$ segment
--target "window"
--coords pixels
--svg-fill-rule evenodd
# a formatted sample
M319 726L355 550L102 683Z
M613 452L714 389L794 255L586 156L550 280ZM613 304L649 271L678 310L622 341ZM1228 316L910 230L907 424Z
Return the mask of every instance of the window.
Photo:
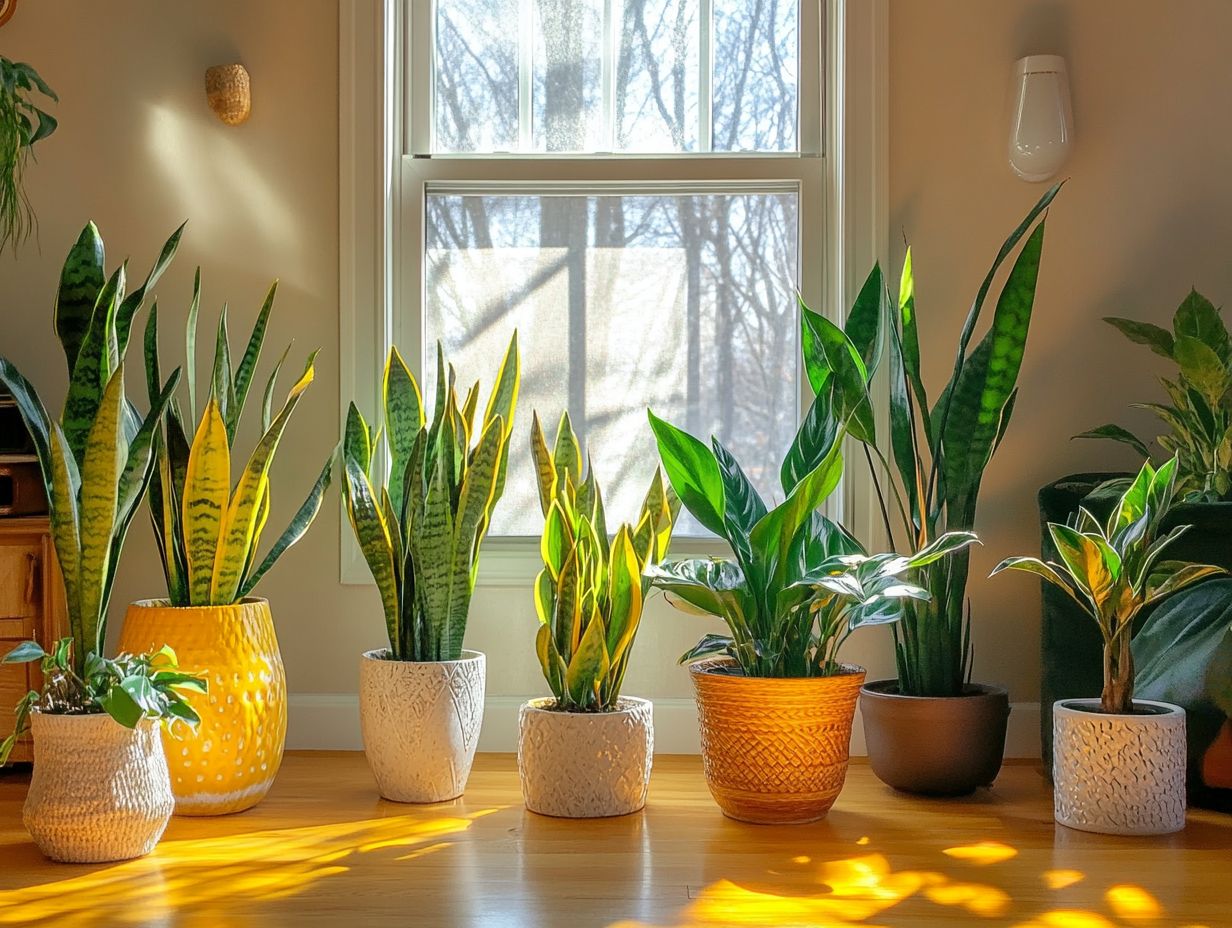
M657 460L645 413L647 406L702 437L714 434L731 447L768 500L782 498L776 469L795 432L801 405L796 290L819 302L825 179L821 155L820 2L811 0L403 0L399 149L393 166L399 192L392 206L391 294L387 335L418 360L427 384L434 384L438 339L464 380L491 375L514 327L519 330L524 382L505 500L496 511L492 536L537 536L541 525L528 448L531 410L537 410L550 434L564 409L594 456L613 520L633 517ZM677 536L706 536L703 528L687 519Z

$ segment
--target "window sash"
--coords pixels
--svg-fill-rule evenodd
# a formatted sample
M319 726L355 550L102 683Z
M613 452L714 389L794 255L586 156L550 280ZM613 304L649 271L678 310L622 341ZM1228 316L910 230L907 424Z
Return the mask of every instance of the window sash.
M435 97L435 0L404 0L406 7L403 24L401 67L403 111L402 154L422 158L521 160L531 158L549 160L574 159L604 159L612 153L530 153L532 129L532 71L530 33L533 14L532 0L522 0L519 75L519 141L520 153L435 153L433 101ZM619 157L656 160L668 157L685 159L794 157L823 154L824 96L823 23L822 0L799 0L798 41L797 141L798 152L712 152L713 93L712 0L699 0L699 16L702 23L699 62L699 152L654 154L620 153ZM602 87L611 128L612 83L610 46L604 57ZM605 0L605 27L611 47L616 28L612 12L613 0Z

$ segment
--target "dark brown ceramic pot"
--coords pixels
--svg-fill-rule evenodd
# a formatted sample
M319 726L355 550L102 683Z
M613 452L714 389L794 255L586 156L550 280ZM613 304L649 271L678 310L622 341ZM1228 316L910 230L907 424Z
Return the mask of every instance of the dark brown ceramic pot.
M993 783L1002 765L1009 712L1008 692L1002 687L969 683L963 696L934 698L900 695L896 679L868 683L862 688L860 702L868 754L873 771L885 784L904 792L943 796L963 795Z

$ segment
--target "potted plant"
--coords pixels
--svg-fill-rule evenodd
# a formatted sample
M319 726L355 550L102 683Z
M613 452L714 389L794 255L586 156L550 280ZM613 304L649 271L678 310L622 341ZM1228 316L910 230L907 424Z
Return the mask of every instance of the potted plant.
M1054 702L1054 817L1058 823L1081 830L1124 835L1168 834L1182 829L1185 821L1186 746L1184 709L1167 703L1134 699L1135 673L1131 644L1136 618L1142 610L1195 583L1226 571L1211 565L1161 560L1165 552L1189 527L1181 525L1164 534L1161 525L1174 496L1178 470L1176 457L1155 470L1148 460L1104 522L1082 508L1072 525L1050 524L1048 528L1060 560L1054 563L1031 557L1011 557L996 567L992 575L1008 569L1030 572L1060 589L1096 622L1103 644L1103 690L1100 699L1067 699Z
M261 401L261 436L233 487L231 475L237 430L254 380L278 282L267 293L242 356L232 363L225 306L219 320L211 379L199 420L194 362L201 279L198 269L186 329L187 406L172 398L163 428L153 436L157 465L150 492L152 522L167 586L166 598L137 601L129 606L120 638L121 647L139 652L158 640L170 643L185 666L203 669L211 683L208 694L190 697L202 718L197 737L177 745L171 771L178 815L210 815L240 812L260 802L272 785L283 755L287 716L285 675L268 600L252 595L259 582L284 552L305 534L319 510L331 477L332 455L291 522L262 558L258 556L271 505L271 466L289 420L314 377L314 352L276 415L273 398L286 351L268 376ZM150 312L144 338L147 376L151 393L159 378L157 307Z
M907 252L889 334L890 459L878 440L867 381L861 375L859 344L827 319L805 308L802 313L806 368L814 390L833 389L835 414L851 417L851 434L865 445L889 546L908 555L926 548L945 532L974 530L982 475L1006 432L1017 395L1016 383L1028 333L1045 230L1042 215L1059 190L1059 184L1047 191L1003 244L980 287L962 329L953 373L939 398L930 406L922 375L911 251ZM861 710L870 762L878 778L898 789L922 794L959 795L992 783L1001 767L1009 710L1008 692L1001 686L970 682L972 659L969 609L964 609L970 552L960 550L953 557L921 567L910 579L932 595L906 601L901 621L894 626L897 679L869 682L861 692ZM1021 247L1006 277L987 333L972 347L972 341L994 278L1021 241ZM856 303L891 305L879 268L874 268Z
M667 477L689 512L731 546L733 557L675 561L648 568L650 581L685 611L720 617L727 624L728 635L708 634L680 659L689 665L697 699L704 770L711 793L726 816L747 822L788 824L812 822L824 816L842 789L848 762L851 727L864 669L840 662L840 646L857 627L896 621L904 599L929 595L900 576L973 543L974 535L946 535L911 558L888 555L867 556L858 542L842 528L816 511L837 485L842 471L842 428L832 428L825 392L815 400L781 471L787 499L771 511L728 450L713 438L710 447L650 413L650 419Z
M1232 568L1232 340L1219 310L1203 295L1192 289L1174 312L1170 327L1112 316L1104 320L1133 341L1172 363L1174 371L1159 380L1167 399L1135 405L1152 411L1160 420L1160 431L1154 441L1142 440L1123 427L1110 424L1082 433L1079 438L1115 440L1132 449L1141 458L1160 460L1151 445L1178 457L1176 501L1162 523L1165 530L1182 524L1192 526L1173 548L1173 557ZM1054 589L1046 587L1043 598L1041 689L1046 703L1090 692L1100 678L1095 629L1079 619L1074 603ZM1070 474L1042 488L1039 495L1041 523L1068 521L1082 505L1099 517L1106 516L1133 476L1128 472ZM1219 800L1217 795L1204 788L1201 765L1190 766L1196 801ZM1203 726L1195 726L1192 713L1187 726L1193 753L1210 742ZM1041 733L1045 760L1050 766L1051 724L1043 724ZM1042 533L1044 559L1054 558L1046 531ZM1145 692L1156 692L1150 682Z
M361 731L366 754L381 796L394 801L428 803L457 798L465 789L482 722L485 678L485 655L462 647L478 566L478 556L493 510L504 489L511 426L520 380L516 332L496 376L482 419L476 421L479 387L477 382L459 404L454 368L447 366L438 343L438 380L433 418L428 424L418 384L395 348L390 351L383 382L384 439L389 465L378 452L378 434L351 403L345 427L343 497L350 524L381 596L389 647L364 653L360 666Z
M0 56L0 252L10 245L15 249L33 230L36 220L23 188L23 176L35 144L51 135L57 127L57 120L33 102L38 94L58 102L58 97L31 66Z
M613 816L633 813L644 807L653 758L653 721L650 701L620 694L649 584L642 571L661 560L668 548L679 501L665 486L657 469L635 525L624 522L609 539L602 494L588 460L583 473L581 449L567 413L562 416L550 451L536 413L532 427L531 446L537 472L539 497L545 520L541 546L544 567L535 581L534 594L539 623L535 650L553 696L524 703L519 712L519 771L526 808L542 814L572 818Z
M107 280L79 340L63 338L72 374L62 419L52 420L34 388L8 360L0 357L0 383L12 395L35 445L49 506L52 537L63 579L69 635L48 649L28 641L4 656L5 663L41 661L43 691L31 691L18 703L16 731L0 745L0 763L6 761L18 736L33 730L35 765L22 819L40 849L52 859L73 862L111 861L145 855L156 845L172 812L166 757L155 726L181 721L194 726L198 719L179 691L206 689L202 679L179 671L173 651L161 646L145 654L104 657L108 606L114 577L130 521L145 494L153 469L152 440L179 376L178 370L164 384L144 420L139 420L125 396L123 353L127 337L120 320L129 320L142 300L125 295L123 267Z

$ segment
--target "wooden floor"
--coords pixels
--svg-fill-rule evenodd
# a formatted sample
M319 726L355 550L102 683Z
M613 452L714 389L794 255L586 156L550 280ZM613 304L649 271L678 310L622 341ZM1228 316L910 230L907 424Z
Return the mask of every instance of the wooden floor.
M76 866L50 864L41 857L19 823L27 773L0 774L0 926L154 926L174 928L248 928L252 926L526 926L530 928L610 926L948 926L962 923L1049 928L1108 928L1112 926L1232 926L1232 817L1193 811L1186 832L1163 839L1126 839L1090 835L1053 826L1047 785L1033 766L1007 766L994 789L962 801L926 801L895 794L877 782L866 766L853 766L844 792L826 822L804 827L757 827L726 820L709 799L697 758L659 757L645 814L582 823L541 817L523 810L512 756L480 756L465 800L426 808L378 801L362 754L300 753L288 757L274 790L262 805L246 814L213 819L174 819L154 856L124 864Z

